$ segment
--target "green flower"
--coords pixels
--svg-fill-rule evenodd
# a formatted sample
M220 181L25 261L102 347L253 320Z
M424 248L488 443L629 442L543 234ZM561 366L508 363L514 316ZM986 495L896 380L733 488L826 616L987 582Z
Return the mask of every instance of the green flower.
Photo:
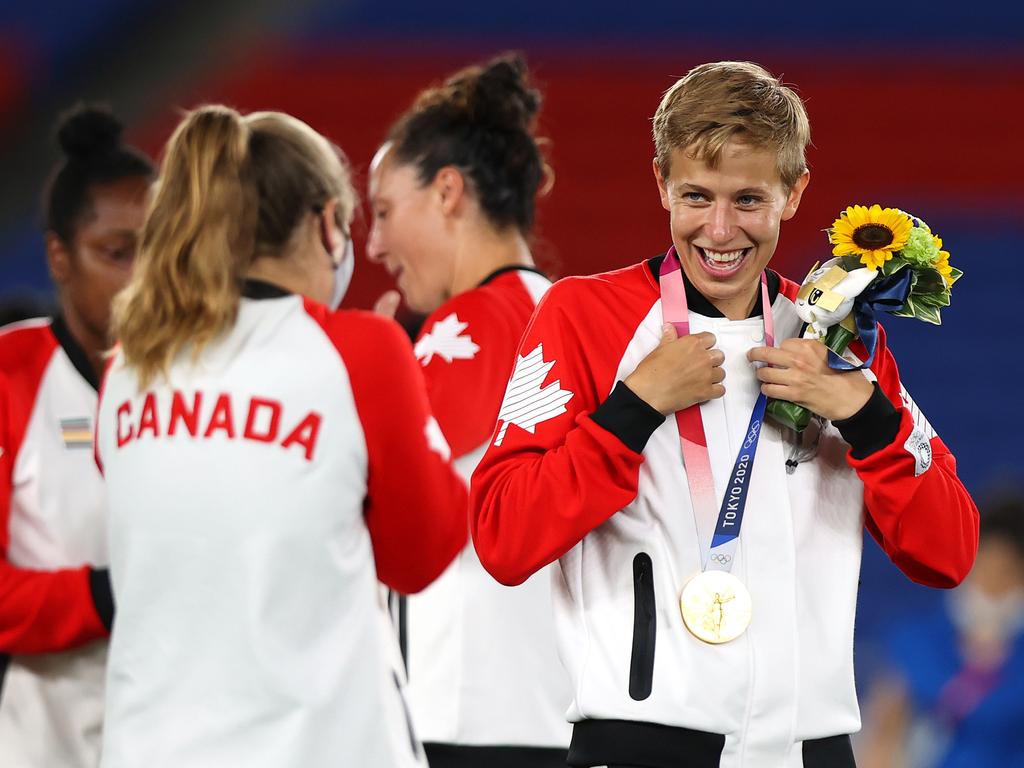
M913 227L910 233L906 244L900 249L900 254L909 264L919 267L933 267L939 259L939 250L928 228L924 226Z

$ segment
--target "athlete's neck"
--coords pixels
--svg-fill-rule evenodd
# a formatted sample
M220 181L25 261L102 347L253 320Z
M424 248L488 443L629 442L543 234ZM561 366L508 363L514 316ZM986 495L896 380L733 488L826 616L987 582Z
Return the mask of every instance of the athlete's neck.
M294 294L305 296L309 295L310 287L307 280L302 272L295 269L294 265L282 259L270 257L263 257L253 261L246 273L247 278L254 279L273 284Z
M253 259L246 272L246 277L270 283L295 294L308 297L316 301L325 301L319 294L313 276L319 268L320 272L330 258L320 243L318 233L308 226L303 230L298 231L280 253L260 255Z
M761 282L757 281L750 291L745 292L738 296L725 299L706 298L729 320L743 320L750 317L756 305Z
M744 320L749 318L757 305L760 292L760 277L748 288L743 290L734 296L726 298L718 298L706 295L698 290L695 283L687 273L686 264L682 264L682 272L688 296L698 300L691 302L695 304L691 309L700 312L701 298L724 317L730 320Z
M453 278L450 290L450 296L455 296L477 287L487 276L500 269L512 266L533 266L533 260L526 240L518 230L513 229L507 232L479 231L461 241L454 263Z
M99 333L88 324L75 310L72 303L61 301L61 309L65 325L72 338L84 352L91 368L95 374L97 382L102 379L105 368L105 355L110 346L107 332Z

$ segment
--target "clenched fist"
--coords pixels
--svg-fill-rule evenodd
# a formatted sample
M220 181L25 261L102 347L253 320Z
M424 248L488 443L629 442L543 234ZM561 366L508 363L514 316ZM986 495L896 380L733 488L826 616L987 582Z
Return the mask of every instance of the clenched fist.
M724 354L713 347L717 340L713 334L704 332L679 338L673 326L666 323L659 344L624 381L627 387L656 410L666 416L695 404L724 396L725 390L721 383L725 377L723 368Z
M827 347L819 341L793 337L782 342L779 348L759 347L748 351L748 359L753 362L762 362L768 364L758 369L757 376L762 383L761 390L766 396L795 403L829 420L841 420L854 416L867 402L873 393L873 385L861 371L835 371L828 366Z

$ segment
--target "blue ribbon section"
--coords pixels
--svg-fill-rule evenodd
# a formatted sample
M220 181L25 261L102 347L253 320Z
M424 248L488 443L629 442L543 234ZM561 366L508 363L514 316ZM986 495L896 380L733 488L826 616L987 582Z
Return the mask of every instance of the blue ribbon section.
M894 312L903 308L910 293L913 275L910 267L903 267L895 273L875 280L854 300L853 315L858 335L868 352L867 360L861 365L852 364L830 349L828 353L828 366L834 370L845 371L858 370L869 367L874 359L877 342L877 312Z
M711 546L712 553L716 547L727 543L739 536L749 488L749 482L763 423L767 398L762 392L756 401L746 435L735 462L723 500Z

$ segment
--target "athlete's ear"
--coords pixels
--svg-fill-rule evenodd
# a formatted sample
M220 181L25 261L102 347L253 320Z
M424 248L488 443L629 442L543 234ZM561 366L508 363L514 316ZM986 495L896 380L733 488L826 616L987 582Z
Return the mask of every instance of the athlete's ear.
M658 187L661 201L663 208L667 211L671 211L667 186L667 181L663 176L657 158L652 159L652 168Z
M466 183L462 172L453 166L445 166L439 170L435 176L432 186L436 194L444 215L449 216L453 214L458 210L466 191Z
M809 170L805 170L803 174L799 177L793 187L790 191L781 218L784 221L791 219L796 213L802 198L802 195L809 182L810 174Z
M320 239L327 253L333 256L336 251L344 245L344 235L337 222L337 199L332 199L323 205L319 215Z
M57 286L64 286L71 278L72 267L71 262L72 256L67 245L61 237L51 230L45 233L45 245L47 256L47 261L50 274L53 281Z

